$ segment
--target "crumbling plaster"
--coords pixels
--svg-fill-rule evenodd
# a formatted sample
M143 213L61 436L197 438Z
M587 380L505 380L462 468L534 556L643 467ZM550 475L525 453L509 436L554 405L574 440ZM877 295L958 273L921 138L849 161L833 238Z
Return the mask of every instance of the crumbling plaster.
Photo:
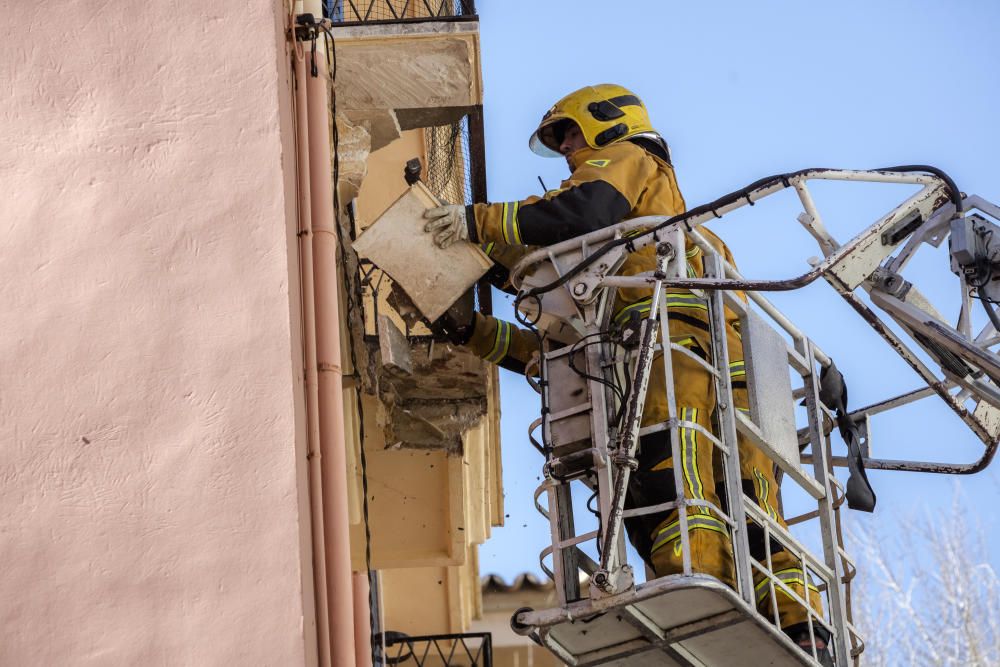
M8 7L1 59L0 166L4 188L0 214L5 259L0 268L0 440L4 453L0 460L0 664L308 664L314 657L307 515L304 504L300 371L294 274L294 159L281 1L250 0L237 6L182 0L170 3L115 4L84 2Z

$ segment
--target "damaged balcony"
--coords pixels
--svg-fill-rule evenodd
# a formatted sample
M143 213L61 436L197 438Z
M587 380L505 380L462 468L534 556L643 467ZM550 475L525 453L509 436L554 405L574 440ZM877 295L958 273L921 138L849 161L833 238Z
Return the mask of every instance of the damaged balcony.
M440 200L458 204L485 200L485 174L483 162L478 26L476 20L435 21L365 24L334 27L337 61L337 110L340 151L341 201L348 201L354 193L343 188L358 187L350 235L357 236L407 189L403 165L418 160L421 180ZM359 268L364 340L377 380L378 391L388 412L384 421L387 443L397 446L461 451L462 437L486 413L487 369L480 360L434 339L425 325L407 316L398 305L407 299L393 288L391 278L364 263ZM387 3L398 16L418 14L422 4ZM346 16L357 9L348 1ZM437 8L442 11L455 3L443 3Z
M346 317L355 359L354 386L347 388L348 400L360 402L352 428L356 444L364 432L370 510L372 567L382 569L385 583L404 576L412 593L414 582L446 583L458 619L478 605L478 591L468 590L456 572L467 570L475 581L475 545L485 541L492 525L500 525L503 517L499 444L499 390L496 368L434 336L426 324L413 316L406 297L394 287L392 278L348 251L345 255ZM416 175L439 200L459 204L486 200L478 23L470 2L350 2L328 7L336 53L335 103L338 197L344 205L339 220L344 239L355 239L410 187L405 177ZM351 463L356 476L351 497L353 558L357 566L363 563L360 447L356 446ZM480 309L490 311L489 288L477 288ZM386 592L386 608L405 606Z

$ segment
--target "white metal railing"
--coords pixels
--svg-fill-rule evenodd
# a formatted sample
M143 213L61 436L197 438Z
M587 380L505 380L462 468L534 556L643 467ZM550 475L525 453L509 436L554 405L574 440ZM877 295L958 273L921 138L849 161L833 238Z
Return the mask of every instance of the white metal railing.
M799 289L821 277L832 285L928 384L925 388L881 401L849 416L862 420L932 394L940 396L987 445L981 460L968 464L863 459L870 468L966 473L985 467L997 446L996 406L990 402L989 380L937 374L855 294L860 289L876 297L891 284L874 280L881 270L897 277L922 243L941 243L942 225L970 205L1000 219L1000 209L975 197L962 200L952 182L940 172L809 170L769 178L679 216L638 218L527 254L510 275L519 292L518 309L527 323L545 327L559 321L557 340L597 338L571 353L581 358L583 383L591 397L589 446L564 456L548 445L563 419L580 417L580 409L551 413L546 367L565 353L542 350L538 388L543 398L543 416L530 429L541 427L547 479L535 492L535 506L550 522L553 543L541 553L542 568L555 582L560 608L515 614L514 625L538 631L542 642L553 626L610 608L622 609L653 645L666 646L669 642L629 608L632 604L664 589L656 580L636 587L623 543L623 520L677 509L680 526L683 577L692 577L687 507L708 507L731 530L738 592L749 613L756 613L754 579L764 577L773 601L780 589L808 610L810 634L820 626L831 632L837 665L856 660L864 646L851 621L849 586L856 570L843 545L840 508L846 496L833 467L848 465L848 457L834 457L824 418L830 413L820 400L819 369L831 365L831 359L759 292ZM810 447L798 462L779 453L754 421L733 408L725 319L727 309L744 318L761 312L786 336L785 357L802 384L789 394L805 401L809 424L796 435ZM670 336L669 309L661 292L668 286L705 291L709 304L713 346L710 372L717 384L719 433L679 420L673 388L671 354L661 354L666 380L668 420L639 430L650 364ZM825 257L806 273L788 280L748 280L725 261L696 227L787 188L794 188L804 211L797 219L819 243ZM704 500L685 498L680 466L674 465L676 500L649 507L623 509L638 436L668 430L674 461L680 461L678 428L694 427L722 453L727 497L745 499L724 509ZM742 496L737 441L740 436L765 452L816 504L816 509L789 520L797 525L817 520L823 556L814 556L781 525ZM810 179L913 184L921 188L850 241L839 245L826 229L807 185ZM649 287L654 293L650 317L643 325L639 351L628 353L606 340L614 292L624 288ZM772 572L772 539L814 575L825 600L823 616ZM570 484L584 483L596 497L599 529L576 535ZM978 361L1000 338L989 326L972 339L967 297L956 328L969 342L956 353ZM655 244L661 264L651 273L627 276L614 275L627 253ZM683 269L685 236L705 252L706 277L689 279ZM624 399L608 388L612 375L607 369L626 357L634 389ZM764 531L765 562L752 558L747 539L748 519ZM589 596L580 589L580 571L591 576ZM596 544L597 562L581 550L581 545ZM973 411L964 406L970 397L978 403ZM617 414L625 415L622 423L610 423ZM566 646L555 651L566 660ZM735 295L745 291L749 304ZM920 331L912 322L906 332ZM811 463L811 475L800 463Z

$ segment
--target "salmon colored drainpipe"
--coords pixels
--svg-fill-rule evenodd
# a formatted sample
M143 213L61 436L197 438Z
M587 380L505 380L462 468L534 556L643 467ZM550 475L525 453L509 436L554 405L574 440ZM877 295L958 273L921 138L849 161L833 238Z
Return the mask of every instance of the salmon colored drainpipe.
M312 67L302 43L295 43L294 71L295 75L300 226L306 358L306 382L309 435L309 466L313 537L313 552L320 665L338 667L358 664L355 648L355 599L350 560L346 454L340 341L336 230L334 220L329 123L328 76L322 39L316 53L318 77L311 76L307 69ZM303 11L322 16L320 3L315 0L304 3Z
M308 119L308 158L312 232L317 366L318 371L319 431L322 454L321 459L323 528L326 569L326 587L329 609L331 662L336 667L356 665L354 603L350 554L346 450L339 300L338 252L331 167L329 84L323 40L319 40L316 57L319 76L305 75L305 62L298 66L305 76ZM318 17L322 16L319 0L304 2L304 9Z
M320 435L316 343L311 210L309 174L308 123L306 96L306 69L301 44L296 41L294 58L298 207L298 233L300 252L305 354L305 375L308 429L308 462L313 554L313 571L316 602L319 664L323 667L330 667L330 625L327 586L326 558L324 549Z

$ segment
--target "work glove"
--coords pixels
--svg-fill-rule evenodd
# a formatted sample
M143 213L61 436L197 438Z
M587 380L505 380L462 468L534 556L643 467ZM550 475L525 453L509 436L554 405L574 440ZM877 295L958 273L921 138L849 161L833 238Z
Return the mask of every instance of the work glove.
M435 334L443 336L453 344L458 345L465 345L471 337L475 327L475 286L465 293L440 317L430 327Z
M447 248L456 242L468 240L469 236L466 220L465 206L450 204L428 209L424 214L424 218L429 220L424 227L424 231L433 234L435 244L442 249Z

